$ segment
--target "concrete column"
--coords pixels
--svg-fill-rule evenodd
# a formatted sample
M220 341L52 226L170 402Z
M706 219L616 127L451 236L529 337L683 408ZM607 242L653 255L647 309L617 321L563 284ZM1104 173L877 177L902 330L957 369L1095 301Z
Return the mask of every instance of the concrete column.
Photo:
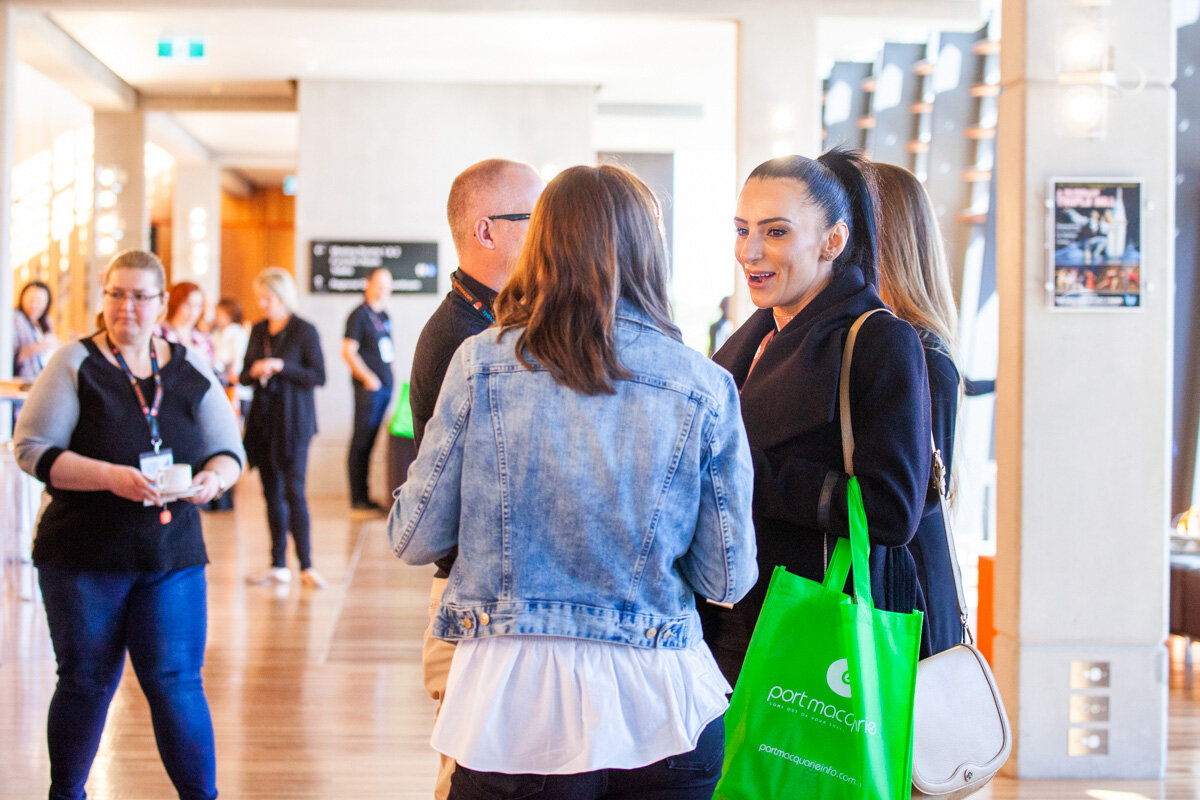
M1125 92L1108 91L1107 131L1101 139L1067 134L1062 121L1068 88L1058 82L1056 54L1062 52L1059 39L1087 8L1070 0L1004 0L998 146L998 270L1001 313L997 412L998 516L995 665L1014 725L1015 746L1008 770L1022 778L1162 778L1166 753L1166 594L1173 302L1174 36L1170 0L1100 5L1119 77L1131 83ZM1128 311L1051 311L1047 300L1046 185L1050 178L1114 178L1141 179L1142 308ZM1147 78L1143 91L1132 90L1139 73Z
M176 162L172 218L172 282L190 281L202 287L209 304L215 304L220 291L220 168L213 163L190 164Z
M14 299L13 268L11 257L13 196L12 187L12 170L14 163L15 131L16 53L16 24L14 7L6 2L0 8L0 209L4 210L0 215L0 355L0 379L12 378L13 316ZM0 402L0 442L10 438L12 419L10 402Z
M751 7L741 13L739 22L737 138L737 184L739 191L747 176L759 163L779 155L798 154L813 157L819 156L821 121L821 87L816 64L817 53L816 26L812 7L798 4L791 9L778 5L763 9ZM737 322L744 320L754 310L739 270L734 293Z
M122 235L115 245L116 252L131 249L149 249L149 214L145 162L146 124L144 111L97 111L94 115L94 160L98 175L107 167L116 173L121 190L115 197L115 209ZM104 234L97 231L97 222L110 210L103 207L105 189L99 176L95 188L96 210L89 239L92 243L88 273L88 291L90 314L98 310L100 281L104 269L114 254L100 251Z

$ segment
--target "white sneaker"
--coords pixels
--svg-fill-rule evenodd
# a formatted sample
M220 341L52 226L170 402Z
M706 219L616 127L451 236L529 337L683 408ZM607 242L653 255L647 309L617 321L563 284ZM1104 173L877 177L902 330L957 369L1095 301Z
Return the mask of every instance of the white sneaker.
M287 584L291 582L292 578L290 570L285 567L271 567L259 572L253 573L246 578L247 583L253 585L280 584Z
M318 589L326 588L328 582L314 569L310 568L301 571L301 584L307 587Z

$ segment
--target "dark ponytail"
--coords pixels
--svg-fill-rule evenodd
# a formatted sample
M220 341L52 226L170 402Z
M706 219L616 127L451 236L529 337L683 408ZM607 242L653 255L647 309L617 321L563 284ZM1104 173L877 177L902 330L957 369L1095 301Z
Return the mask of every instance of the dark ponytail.
M826 226L830 227L843 220L848 228L847 244L833 265L834 273L840 273L849 265L857 265L868 283L877 284L878 247L875 220L876 192L869 178L869 163L860 150L835 147L814 160L796 155L779 157L763 163L753 170L748 179L790 178L804 184L810 200L824 212Z

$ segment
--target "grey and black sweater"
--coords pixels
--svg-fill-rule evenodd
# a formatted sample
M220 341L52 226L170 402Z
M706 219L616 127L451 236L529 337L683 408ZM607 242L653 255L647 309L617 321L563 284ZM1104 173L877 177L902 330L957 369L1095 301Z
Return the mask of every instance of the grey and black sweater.
M163 525L158 507L147 507L105 491L71 491L55 488L50 481L50 470L57 457L67 450L98 460L138 467L140 454L151 450L148 426L128 379L120 368L109 361L90 338L59 348L36 382L18 420L14 438L20 468L46 483L51 500L39 521L33 552L34 564L89 571L152 572L176 570L208 563L197 507L183 500L170 503L171 520ZM175 463L189 463L196 472L212 458L223 453L244 464L245 458L232 407L211 371L197 355L178 344L170 344L170 357L161 367L164 393L158 417L163 446L172 450ZM140 380L141 391L148 399L154 396L154 379Z

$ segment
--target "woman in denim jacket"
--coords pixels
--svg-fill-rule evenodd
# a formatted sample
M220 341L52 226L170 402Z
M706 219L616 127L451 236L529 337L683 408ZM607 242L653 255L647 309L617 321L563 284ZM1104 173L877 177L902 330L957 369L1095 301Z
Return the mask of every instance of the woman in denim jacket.
M703 640L692 593L727 603L740 599L758 576L751 513L752 467L735 384L727 372L683 345L669 315L667 266L656 201L644 183L619 167L577 167L551 181L535 208L521 262L496 302L498 328L467 339L453 358L423 444L388 520L393 551L409 564L427 564L460 547L434 626L434 635L458 643L432 745L457 761L450 798L537 797L594 798L668 790L676 798L710 798L719 776L727 686Z

